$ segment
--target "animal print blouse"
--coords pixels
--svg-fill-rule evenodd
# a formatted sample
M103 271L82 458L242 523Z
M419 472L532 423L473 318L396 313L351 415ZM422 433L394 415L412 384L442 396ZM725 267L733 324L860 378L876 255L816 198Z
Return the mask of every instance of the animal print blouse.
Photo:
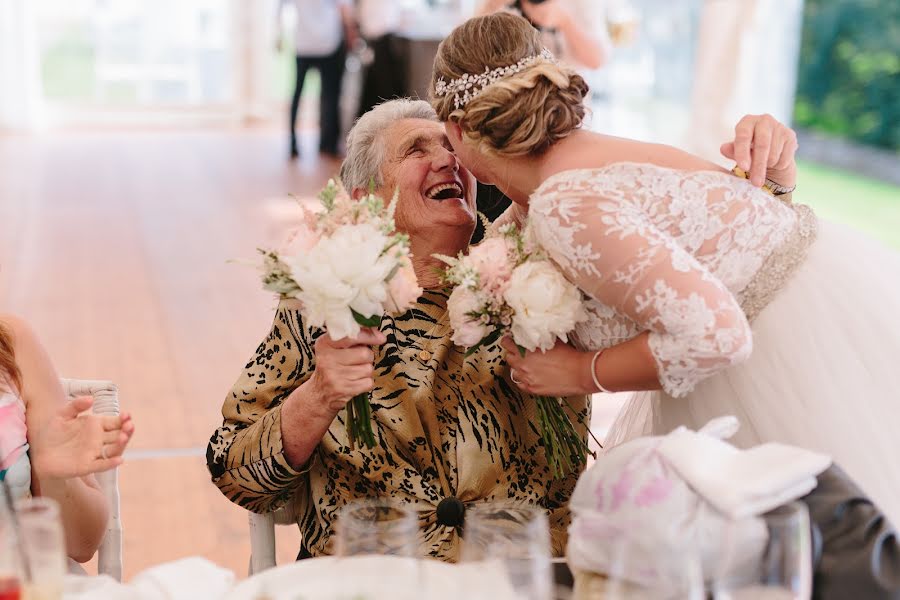
M425 545L423 552L444 560L456 560L459 547L459 530L438 522L436 507L445 498L455 497L465 505L498 501L538 504L548 510L555 554L564 553L569 516L566 506L577 479L577 472L557 482L551 476L540 441L534 399L512 384L499 346L483 349L468 357L452 343L446 308L447 294L428 290L412 310L397 317L385 317L381 327L388 342L376 350L376 385L371 399L377 447L348 449L342 410L306 465L295 469L283 455L280 403L312 374L315 364L313 340L322 332L307 330L298 311L282 302L270 333L258 348L224 402L222 426L211 436L206 459L213 481L228 499L253 512L275 511L292 501L303 539L302 556L329 554L333 552L332 530L336 514L346 502L363 497L394 497L417 507ZM569 398L569 404L582 415L576 426L585 437L589 411L589 397ZM419 355L423 349L432 355L426 361Z

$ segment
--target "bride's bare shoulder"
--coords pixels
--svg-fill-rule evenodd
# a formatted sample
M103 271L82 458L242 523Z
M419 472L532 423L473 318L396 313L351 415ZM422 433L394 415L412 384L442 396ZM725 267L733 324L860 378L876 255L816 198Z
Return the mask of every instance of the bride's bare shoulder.
M584 169L599 169L618 163L648 164L666 168L688 171L710 170L725 171L721 166L685 151L670 145L640 141L592 132L581 131L554 145L548 152L544 165L546 179L564 171Z

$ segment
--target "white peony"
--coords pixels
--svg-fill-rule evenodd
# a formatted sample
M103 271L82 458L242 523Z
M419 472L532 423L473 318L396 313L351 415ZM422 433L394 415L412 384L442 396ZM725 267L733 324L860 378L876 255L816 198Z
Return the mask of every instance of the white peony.
M553 347L557 338L568 342L567 334L575 328L576 324L586 319L580 290L566 279L548 260L527 262L517 267L512 273L508 287L504 295L506 302L514 311L511 330L515 343L529 350L547 350Z
M384 252L389 239L370 223L341 226L329 237L321 239L309 252L286 258L292 275L302 289L296 296L305 306L304 315L309 326L326 328L332 340L357 336L360 330L350 309L366 317L383 314L388 295L386 279L396 264L396 258Z
M448 311L453 333L452 340L455 344L468 348L476 345L491 332L489 328L478 320L473 320L469 313L478 311L483 309L483 304L475 293L467 287L460 285L454 288L448 300Z

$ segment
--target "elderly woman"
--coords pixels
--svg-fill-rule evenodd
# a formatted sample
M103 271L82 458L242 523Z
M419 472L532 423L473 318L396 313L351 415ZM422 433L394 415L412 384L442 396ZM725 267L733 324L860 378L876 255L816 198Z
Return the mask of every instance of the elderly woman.
M435 271L439 264L432 254L455 255L466 248L476 223L473 176L459 165L432 108L422 101L396 100L381 105L362 117L351 131L342 176L345 187L358 197L374 180L376 192L388 198L398 190L397 227L409 234L416 272L425 293L408 313L385 318L379 330L336 342L305 325L299 312L284 303L278 308L272 328L236 382L223 407L224 424L211 437L206 460L214 482L226 497L251 511L267 513L293 501L302 535L301 557L332 553L335 514L349 501L367 497L390 497L413 505L419 513L425 554L451 561L458 557L460 514L455 508L482 502L509 501L539 505L549 510L554 552L563 553L568 517L566 506L578 473L554 481L539 442L534 398L516 389L498 346L484 348L469 357L451 342L446 294ZM377 447L349 449L343 422L345 405L355 394L371 390ZM586 423L588 397L568 399Z

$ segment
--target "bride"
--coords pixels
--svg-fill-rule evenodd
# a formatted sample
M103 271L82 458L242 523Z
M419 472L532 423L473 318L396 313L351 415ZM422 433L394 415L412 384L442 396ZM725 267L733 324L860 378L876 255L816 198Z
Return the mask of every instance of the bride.
M752 183L700 158L674 148L602 135L581 129L587 85L574 71L558 64L543 49L538 35L523 18L501 13L470 20L457 28L439 47L432 82L432 102L460 161L483 182L494 184L514 201L511 218L527 214L530 232L568 278L588 296L589 319L577 327L574 347L560 344L544 354L507 352L515 380L529 393L559 396L608 391L639 391L614 425L613 443L644 434L666 432L681 425L697 428L716 416L734 413L743 424L734 442L744 447L765 441L778 441L830 453L898 524L900 518L900 367L900 256L843 227L818 219L808 207L792 203L794 136L786 127L776 136L768 130L750 140L739 133L734 145L722 149L750 174ZM774 195L758 187L767 178Z

